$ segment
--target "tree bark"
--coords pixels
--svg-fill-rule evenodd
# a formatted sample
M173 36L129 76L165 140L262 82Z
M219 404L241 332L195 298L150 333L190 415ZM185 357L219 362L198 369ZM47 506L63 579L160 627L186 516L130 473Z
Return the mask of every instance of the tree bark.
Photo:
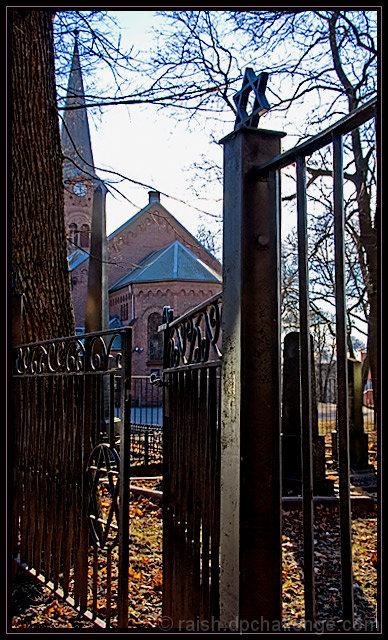
M21 342L37 341L73 334L75 330L66 247L62 169L62 155L56 99L53 40L53 12L49 10L14 10L10 10L10 24L12 28L11 79L11 145L12 179L11 214L12 265L14 276L14 293L23 294L24 308Z

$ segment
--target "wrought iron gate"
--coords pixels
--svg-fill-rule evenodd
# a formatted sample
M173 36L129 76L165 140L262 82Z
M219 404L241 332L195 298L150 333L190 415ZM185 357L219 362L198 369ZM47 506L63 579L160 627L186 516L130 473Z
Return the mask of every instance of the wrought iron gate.
M14 349L13 370L13 418L12 433L13 455L13 484L12 551L14 559L100 627L118 626L125 629L128 625L128 589L130 426L131 351L131 329L127 328L18 346ZM119 438L115 437L115 390L118 386L121 390L121 424Z
M164 435L164 593L163 612L171 628L222 628L239 630L241 621L245 631L278 630L282 625L282 528L281 444L280 235L280 170L295 163L298 230L300 357L303 483L302 498L304 555L303 570L306 631L317 629L314 570L314 527L311 376L311 349L309 327L309 288L307 254L306 157L329 144L333 149L333 208L335 255L338 435L339 467L340 556L342 575L342 617L349 630L354 624L349 457L349 437L344 250L343 160L342 156L343 136L375 117L376 100L372 100L342 120L286 153L280 154L280 133L243 127L224 138L224 249L222 311L222 367L220 341L221 295L173 321L166 307L163 327L165 342L163 382L165 398Z
M286 153L276 155L280 136L275 132L242 128L223 141L226 149L225 219L222 342L221 350L221 296L217 296L175 320L167 307L164 314L164 334L163 569L163 614L170 629L225 628L236 618L249 626L263 618L270 625L281 620L282 589L281 578L280 360L280 177L280 169L296 163L300 286L301 384L305 620L315 625L311 416L312 412L306 217L306 156L328 144L333 145L333 199L336 257L338 427L343 619L353 625L354 611L352 569L347 368L346 361L342 136L375 116L375 99L318 135ZM15 559L102 627L128 625L128 584L131 348L130 328L19 346L14 350L13 395L13 485L12 550ZM120 440L115 439L115 389L121 381ZM107 575L102 602L97 577L102 562Z
M216 296L187 314L173 321L169 308L164 309L164 368L163 373L164 401L163 504L163 567L164 571L163 604L164 622L174 629L200 629L206 622L208 630L212 628L212 622L219 618L219 545L220 471L220 377L221 363L220 340L220 297Z

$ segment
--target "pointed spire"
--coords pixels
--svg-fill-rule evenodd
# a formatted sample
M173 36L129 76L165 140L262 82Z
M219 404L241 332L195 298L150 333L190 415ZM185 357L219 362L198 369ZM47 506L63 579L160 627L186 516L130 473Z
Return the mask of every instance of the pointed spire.
M80 174L84 174L88 177L98 179L95 173L87 111L85 108L79 108L64 111L61 133L62 147L65 158L64 161L64 175L65 179ZM85 104L85 98L79 54L78 45L78 32L75 32L75 42L72 61L65 106L80 106Z

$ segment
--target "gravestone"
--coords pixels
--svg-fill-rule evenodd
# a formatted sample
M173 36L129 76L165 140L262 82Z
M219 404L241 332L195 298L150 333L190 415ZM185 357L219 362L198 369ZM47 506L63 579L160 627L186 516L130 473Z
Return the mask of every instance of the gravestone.
M302 495L302 442L301 409L300 358L300 341L299 332L291 332L285 336L284 344L283 375L282 419L282 465L283 495ZM324 437L318 434L318 415L313 347L311 338L311 374L312 428L313 478L313 487L314 495L333 495L334 486L332 481L326 478L325 445Z
M349 446L350 466L352 470L364 470L368 469L368 435L364 432L362 407L363 403L362 372L362 363L354 359L348 358L348 395L349 417Z

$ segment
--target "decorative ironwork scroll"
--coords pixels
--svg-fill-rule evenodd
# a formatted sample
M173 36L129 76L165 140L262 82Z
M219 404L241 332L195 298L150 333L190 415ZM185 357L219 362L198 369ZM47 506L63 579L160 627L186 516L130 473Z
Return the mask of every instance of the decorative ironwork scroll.
M220 347L221 343L221 294L218 294L205 302L177 319L167 323L163 328L168 329L165 334L166 343L165 350L165 361L164 368L175 368L179 366L204 363L214 360L219 360L222 356ZM164 319L171 318L171 310L166 308L164 314Z
M107 331L91 334L87 337L74 336L42 342L20 345L14 350L13 371L14 375L25 375L64 374L94 372L111 372L121 369L121 352L117 352L114 343L118 335Z

